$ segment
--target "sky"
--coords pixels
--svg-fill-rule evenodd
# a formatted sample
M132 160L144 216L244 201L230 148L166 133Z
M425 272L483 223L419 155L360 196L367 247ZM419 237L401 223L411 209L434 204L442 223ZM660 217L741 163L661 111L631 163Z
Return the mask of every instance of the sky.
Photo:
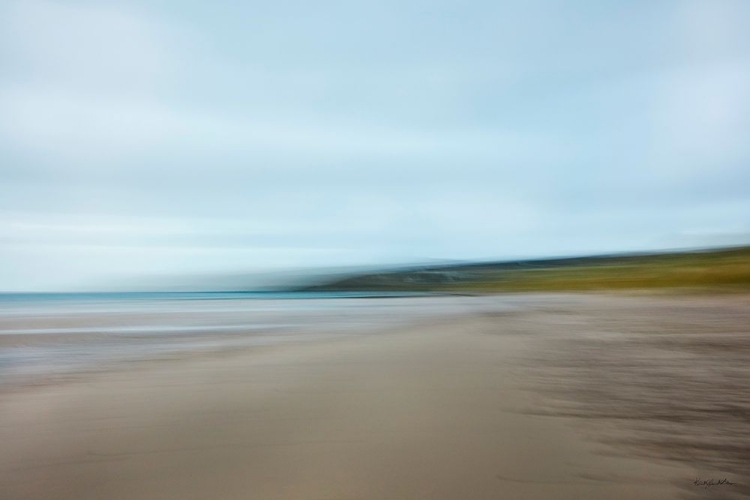
M59 1L3 0L0 4L0 291L98 289L185 276L452 260L487 260L733 245L750 241L750 2L715 0L518 0L239 1L155 0Z

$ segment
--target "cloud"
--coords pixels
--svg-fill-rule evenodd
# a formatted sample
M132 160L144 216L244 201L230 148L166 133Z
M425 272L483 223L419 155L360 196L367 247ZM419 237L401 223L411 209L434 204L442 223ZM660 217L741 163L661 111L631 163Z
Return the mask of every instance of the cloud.
M157 149L170 152L177 158L195 153L239 156L253 160L283 159L295 162L356 160L361 159L439 160L470 163L477 160L500 162L559 159L567 153L565 145L553 139L500 130L426 130L341 123L329 121L310 122L303 120L283 122L266 117L235 117L217 113L203 114L187 109L170 107L159 101L121 99L57 92L28 86L0 91L0 105L5 112L0 119L0 131L17 147L46 150L80 166L139 154ZM127 168L138 168L137 161Z
M750 127L750 58L731 63L701 67L675 73L661 80L653 115L650 125L652 166L673 178L695 177L701 174L725 175L729 171L744 167L750 160L750 146L746 140Z
M102 4L83 4L30 0L9 2L3 21L6 46L5 64L17 74L16 79L46 81L62 87L99 92L105 89L110 92L131 93L138 90L159 88L175 63L164 40L169 36L166 27L131 9L126 10L114 3Z

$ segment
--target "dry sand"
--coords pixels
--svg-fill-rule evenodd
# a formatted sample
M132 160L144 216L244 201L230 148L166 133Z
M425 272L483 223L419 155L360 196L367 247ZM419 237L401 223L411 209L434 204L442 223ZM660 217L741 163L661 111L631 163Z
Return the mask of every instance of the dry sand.
M748 297L661 297L567 296L525 305L512 312L467 315L376 334L320 342L249 348L227 353L188 354L167 360L143 362L46 385L5 387L0 395L0 499L95 499L285 499L337 500L354 499L619 499L740 498L748 494L749 413L750 311ZM694 478L731 480L736 484L696 488Z

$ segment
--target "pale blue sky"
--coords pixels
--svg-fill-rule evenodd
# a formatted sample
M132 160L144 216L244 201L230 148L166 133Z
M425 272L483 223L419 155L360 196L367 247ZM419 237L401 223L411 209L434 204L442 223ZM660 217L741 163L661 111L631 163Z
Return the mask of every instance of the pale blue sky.
M749 243L750 237L750 1L425 1L329 2L67 1L5 0L0 8L0 291L78 288L149 277L413 262L429 259L500 259Z

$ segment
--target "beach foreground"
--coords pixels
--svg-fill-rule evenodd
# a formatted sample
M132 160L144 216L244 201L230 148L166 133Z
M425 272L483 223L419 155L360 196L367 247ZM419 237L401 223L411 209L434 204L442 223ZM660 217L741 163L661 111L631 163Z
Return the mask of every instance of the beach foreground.
M750 395L747 390L750 371L750 300L744 295L701 297L563 295L519 300L508 310L465 313L365 335L176 355L52 381L4 386L0 395L0 496L4 499L326 499L600 499L744 498L750 483ZM694 480L726 479L733 484L697 486Z

